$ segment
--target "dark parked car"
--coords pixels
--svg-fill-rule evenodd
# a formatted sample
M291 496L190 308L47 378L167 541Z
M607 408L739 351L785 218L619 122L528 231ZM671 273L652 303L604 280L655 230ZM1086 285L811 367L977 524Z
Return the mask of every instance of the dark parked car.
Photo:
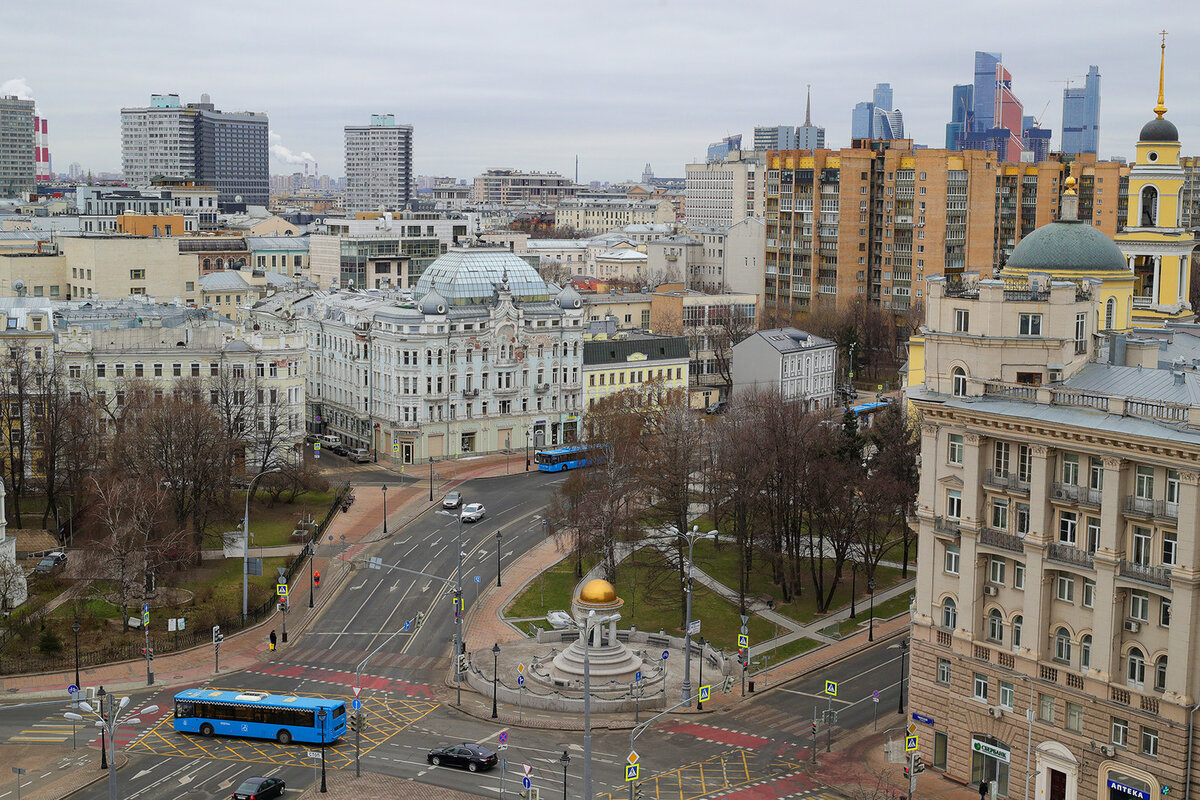
M435 766L455 766L465 768L472 772L490 770L498 764L497 753L481 745L472 743L461 743L463 744L445 745L431 750L427 757L427 762Z
M232 800L263 800L267 798L282 797L286 788L284 780L277 778L253 777L244 781L232 794Z
M66 563L67 559L67 554L63 552L52 552L45 556L35 567L34 572L40 574L48 574L53 572Z
M339 443L328 447L329 450L338 455L343 456L347 456L351 450L343 444Z
M718 401L710 405L705 409L705 413L711 415L724 413L727 408L727 404L725 400L718 400Z

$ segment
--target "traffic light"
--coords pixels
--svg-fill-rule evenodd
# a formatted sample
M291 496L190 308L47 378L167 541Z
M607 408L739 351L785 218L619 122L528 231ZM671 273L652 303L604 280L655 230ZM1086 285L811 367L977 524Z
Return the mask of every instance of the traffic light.
M152 648L143 648L142 651L143 655L146 659L150 661L154 660L154 652Z
M811 724L811 732L814 737L817 735L818 729L818 723L814 720Z
M314 587L319 587L320 583L320 571L314 571L313 576L313 583Z
M911 781L911 774L910 767L905 763L904 768L904 777L906 781Z
M913 763L914 774L922 774L925 770L925 766L921 758L920 754L914 754Z
M212 632L213 636L213 643L218 644L223 641L223 635L220 630L220 626L213 626Z
M349 730L353 732L357 731L358 727L358 713L350 714L349 721Z
M425 616L424 613L419 611L416 615L415 620L414 626L414 630L420 627L423 622Z

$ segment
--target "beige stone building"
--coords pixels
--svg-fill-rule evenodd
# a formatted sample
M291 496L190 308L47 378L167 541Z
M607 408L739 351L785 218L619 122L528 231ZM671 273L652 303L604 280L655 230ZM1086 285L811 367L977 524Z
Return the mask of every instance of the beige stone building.
M589 234L595 234L631 225L673 223L675 219L675 212L669 200L644 200L571 199L562 201L555 210L555 225L560 228L569 228Z

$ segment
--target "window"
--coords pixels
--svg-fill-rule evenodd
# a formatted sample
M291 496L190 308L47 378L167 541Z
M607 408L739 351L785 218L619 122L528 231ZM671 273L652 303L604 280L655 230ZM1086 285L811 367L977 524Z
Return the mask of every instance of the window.
M1009 470L1009 463L1010 447L1007 442L996 442L994 446L993 457L993 466L994 472L997 477L1007 477Z
M945 548L944 571L949 574L958 575L960 566L960 547L957 545L951 545L947 544Z
M1180 496L1180 475L1178 471L1173 469L1168 469L1166 475L1166 503L1178 505Z
M1016 505L1016 516L1015 520L1016 526L1016 532L1019 536L1023 536L1028 533L1030 522L1030 504L1019 502Z
M1116 302L1115 298L1111 297L1106 301L1104 323L1105 330L1111 330L1115 328L1116 322Z
M1148 566L1150 563L1150 558L1152 535L1152 531L1148 528L1134 525L1131 557L1133 562L1142 566Z
M1021 645L1023 622L1023 616L1017 614L1012 621L1012 646L1014 650L1019 649Z
M994 608L988 615L988 640L998 643L1003 643L1003 621L1000 612Z
M1112 733L1111 738L1113 744L1123 747L1127 745L1128 737L1128 720L1113 717L1112 720Z
M967 395L967 380L965 372L961 367L955 367L952 372L952 392L954 396L963 397Z
M1166 566L1174 566L1176 562L1178 544L1176 531L1163 530L1162 555L1162 564Z
M1077 346L1077 352L1081 349L1085 341L1086 329L1086 313L1080 313L1076 315L1075 330L1075 338Z
M1094 604L1096 588L1096 582L1085 578L1083 581L1083 590L1082 603L1085 608L1093 608Z
M1086 534L1087 538L1087 552L1093 555L1096 551L1100 540L1101 522L1099 518L1093 517L1086 517L1087 530Z
M1082 732L1083 718L1083 705L1078 703L1067 702L1066 707L1066 728L1071 731L1076 732Z
M949 659L939 658L938 660L937 679L938 683L945 685L951 684L951 665Z
M1042 314L1026 314L1024 313L1019 315L1019 331L1020 335L1033 336L1041 336Z
M947 491L946 516L952 519L957 520L961 518L962 502L961 490L952 489Z
M1167 656L1164 655L1155 660L1154 679L1154 687L1155 691L1165 691L1165 687L1167 678L1167 667L1168 665Z
M1065 663L1070 663L1071 659L1071 642L1069 632L1064 628L1060 628L1056 630L1055 639L1055 660Z
M1014 704L1014 688L1012 682L1000 681L999 686L999 705L1005 709L1012 711Z
M1102 458L1092 457L1089 460L1089 481L1088 485L1090 489L1098 491L1102 489L1103 485L1103 475L1104 471Z
M1023 590L1025 587L1025 565L1020 562L1014 562L1013 581L1013 589Z
M1004 531L1008 531L1008 517L1009 501L1004 498L994 498L992 504L992 528L997 530Z
M130 269L130 280L145 280L146 276L146 269Z
M1139 648L1135 647L1129 651L1127 658L1127 685L1133 688L1140 690L1144 688L1145 678L1145 659L1142 652Z
M1150 756L1157 756L1158 752L1159 735L1157 730L1149 728L1142 727L1141 750L1142 754Z
M1055 710L1055 698L1047 694L1039 694L1038 703L1038 715L1040 720L1050 724L1054 724Z
M1130 594L1130 618L1134 620L1143 621L1148 621L1149 595L1146 591L1133 590Z
M942 623L945 628L952 629L956 627L957 619L957 611L954 599L948 598L943 603Z
M960 434L949 434L948 459L949 464L962 465L964 453L964 437Z
M967 332L969 327L969 311L966 309L955 309L955 332Z
M1060 512L1059 539L1060 542L1068 545L1075 546L1077 539L1077 516L1075 512L1065 511Z
M988 697L988 678L985 674L975 673L974 678L974 699L984 702L986 702Z
M1006 559L993 557L990 560L989 579L993 584L1002 585L1005 583L1005 575Z
M1153 499L1154 493L1154 468L1149 466L1138 466L1136 470L1135 493L1136 497L1140 499Z
M1062 462L1062 483L1069 486L1079 486L1079 456L1076 454L1064 454Z
M1160 598L1160 617L1159 624L1163 627L1170 627L1171 610L1172 601L1166 598Z
M1080 646L1081 650L1080 661L1080 670L1083 671L1090 669L1090 664L1092 649L1093 638L1089 633L1081 637Z
M1032 474L1032 449L1027 445L1020 445L1018 448L1018 480L1024 482L1030 482Z

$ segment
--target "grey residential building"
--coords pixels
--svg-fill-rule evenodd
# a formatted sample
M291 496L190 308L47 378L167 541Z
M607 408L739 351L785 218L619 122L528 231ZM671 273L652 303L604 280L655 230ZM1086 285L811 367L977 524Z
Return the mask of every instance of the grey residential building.
M732 374L735 394L745 394L758 390L777 391L784 402L803 402L808 409L823 409L832 407L835 402L835 380L837 365L837 346L833 341L790 327L755 332L734 346L732 353Z
M35 166L34 101L21 99L12 95L0 97L0 198L16 198L35 191Z
M345 168L347 183L345 202L346 210L353 211L403 210L412 198L412 145L413 127L409 125L397 125L393 114L377 114L371 116L369 125L345 126Z

